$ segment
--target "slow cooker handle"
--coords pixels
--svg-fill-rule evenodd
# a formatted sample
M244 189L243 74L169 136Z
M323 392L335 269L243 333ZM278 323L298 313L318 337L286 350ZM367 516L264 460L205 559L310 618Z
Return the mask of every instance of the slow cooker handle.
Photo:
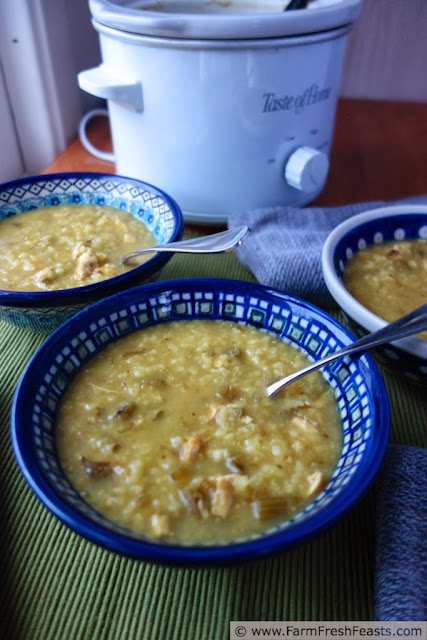
M118 101L129 106L138 113L142 113L143 109L143 101L142 86L140 82L136 82L132 80L117 76L102 63L100 66L80 72L77 77L79 86L87 92L93 95L110 100Z
M142 113L143 109L143 101L142 86L140 82L136 82L129 79L118 78L103 65L80 72L77 77L79 86L88 93L109 100L117 101L129 107L138 113ZM90 119L96 116L104 115L108 117L108 111L105 109L93 109L84 115L79 124L79 137L82 144L92 155L106 161L115 162L115 154L98 150L88 139L86 133L86 126Z
M80 120L78 130L79 138L82 144L91 154L100 159L115 163L115 154L113 153L103 151L94 146L89 140L86 133L86 125L93 117L102 116L110 117L107 109L93 109L87 112Z

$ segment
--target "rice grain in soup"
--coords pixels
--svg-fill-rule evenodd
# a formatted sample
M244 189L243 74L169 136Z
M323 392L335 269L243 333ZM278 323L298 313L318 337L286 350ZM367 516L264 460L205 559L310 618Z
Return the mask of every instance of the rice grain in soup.
M173 543L202 545L240 540L263 532L290 518L312 500L330 478L340 453L342 429L333 391L317 371L273 398L267 398L265 385L307 363L307 358L294 347L265 331L234 322L201 320L183 320L151 327L134 333L108 346L84 366L66 392L57 419L57 438L59 454L65 471L78 491L99 511L133 531Z
M127 212L107 206L84 204L78 205L61 205L36 209L0 221L0 289L11 291L48 291L86 286L115 276L131 269L136 265L120 265L119 261L126 253L156 244L153 235L142 222ZM138 265L153 256L149 254L138 259Z

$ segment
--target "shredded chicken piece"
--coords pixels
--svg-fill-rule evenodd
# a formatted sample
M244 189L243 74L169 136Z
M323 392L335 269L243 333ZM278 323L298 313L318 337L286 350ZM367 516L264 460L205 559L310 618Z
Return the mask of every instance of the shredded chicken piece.
M291 425L306 432L308 436L309 433L313 434L318 433L318 429L314 425L311 420L304 416L294 416L291 421Z
M178 494L181 501L188 513L200 515L204 519L208 519L210 516L209 509L207 504L208 498L206 491L203 491L202 488L185 488L181 490L178 490Z
M210 476L206 476L206 481L212 486L218 487L218 482L220 481L224 483L230 484L232 488L235 488L235 484L242 476L234 472L232 473L220 475Z
M194 490L185 488L178 490L178 495L182 503L186 509L190 513L197 513L197 507L195 498L194 494Z
M74 278L79 281L83 280L90 276L95 270L98 266L98 260L97 256L95 252L89 249L88 249L78 257L75 271Z
M42 269L34 274L31 279L34 284L41 289L47 290L49 287L53 282L55 278L55 274L52 268L47 267Z
M295 416L296 417L292 418L291 423L292 425L301 429L306 430L310 427L309 423L307 419Z
M198 454L202 447L202 440L198 434L193 434L189 439L183 446L180 452L180 458L182 462L186 464L190 464L194 462Z
M222 518L226 517L233 503L233 485L230 477L224 476L218 476L216 483L216 489L213 495L211 509L212 515L222 517Z
M153 536L158 537L166 536L170 532L169 525L169 519L167 515L158 513L154 513L151 517L150 521L151 527L151 532Z
M78 242L74 247L72 253L73 260L79 258L82 254L86 252L90 246L89 242L84 243L82 242Z
M323 483L323 474L318 470L308 476L307 480L309 485L308 490L308 496L312 496L315 493L320 489Z
M101 267L105 265L108 261L108 260L107 256L103 253L96 253L97 260L98 264L98 267Z

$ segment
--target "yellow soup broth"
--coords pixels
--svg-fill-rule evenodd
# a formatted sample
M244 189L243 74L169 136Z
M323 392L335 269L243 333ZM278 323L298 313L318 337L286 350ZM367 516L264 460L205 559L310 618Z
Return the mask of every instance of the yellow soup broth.
M0 225L0 289L15 291L47 291L73 288L92 284L126 272L136 264L121 266L118 261L126 254L136 249L156 244L153 235L143 223L129 213L109 206L85 205L61 205L37 209L1 220ZM137 265L155 255L149 254L138 260Z
M244 539L263 532L285 521L306 506L327 483L336 465L342 446L342 427L333 391L318 371L269 399L264 388L268 383L306 364L308 359L293 346L262 330L227 321L184 320L156 326L134 333L108 346L83 367L66 392L57 417L57 439L60 458L65 471L76 488L97 510L128 528L151 537L181 544L212 544Z
M421 238L415 240L392 241L371 245L353 255L344 268L343 281L346 288L357 300L369 310L386 321L391 322L427 302L427 240ZM427 332L423 332L419 336L427 340Z

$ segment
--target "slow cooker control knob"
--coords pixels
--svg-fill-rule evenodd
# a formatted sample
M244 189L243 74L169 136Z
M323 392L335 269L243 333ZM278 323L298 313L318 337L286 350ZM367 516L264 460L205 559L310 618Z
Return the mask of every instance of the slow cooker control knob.
M329 166L328 156L324 153L308 146L304 146L295 150L289 158L285 166L284 175L286 182L291 186L302 191L309 192L314 191L322 187L327 177Z

